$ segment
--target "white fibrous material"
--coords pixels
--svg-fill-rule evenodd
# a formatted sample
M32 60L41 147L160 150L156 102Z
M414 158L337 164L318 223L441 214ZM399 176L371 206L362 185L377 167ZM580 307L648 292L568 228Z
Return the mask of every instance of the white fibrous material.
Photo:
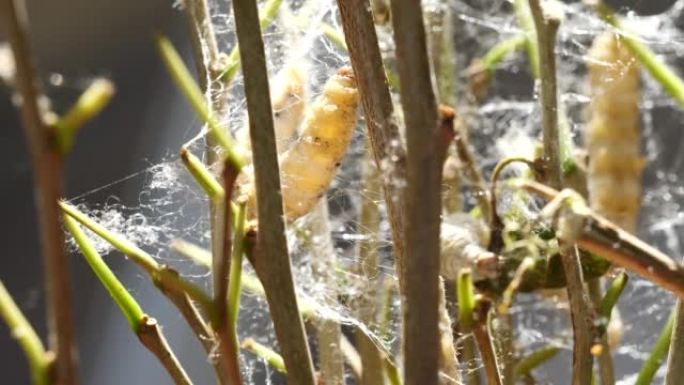
M441 248L440 273L444 279L455 280L462 269L472 269L475 280L491 275L496 272L496 267L498 263L496 255L486 250L489 239L488 228L482 221L464 213L457 213L444 218L441 227Z
M379 233L360 227L361 200L370 195L362 178L368 145L365 116L356 123L356 86L342 76L333 86L323 85L341 68L350 64L346 51L331 39L330 30L341 33L335 1L284 1L271 25L263 30L269 72L274 80L272 92L276 125L284 134L278 144L282 159L297 155L296 164L282 168L283 194L307 181L293 178L301 172L328 172L326 186L307 186L314 193L286 206L286 215L305 216L288 224L288 241L298 293L322 317L364 331L400 362L399 294L396 288L389 223L382 194L372 194L381 217ZM487 180L497 162L508 155L533 159L540 137L541 123L538 93L524 46L507 56L493 72L488 94L480 104L474 104L467 93L467 69L472 61L483 56L495 43L523 34L509 0L450 0L445 2L453 20L455 55L448 64L454 64L456 108L470 140L479 167ZM69 200L110 230L121 233L160 260L173 265L183 275L208 282L207 273L168 249L169 243L178 238L210 249L209 200L174 157L142 171ZM684 153L680 147L682 109L643 68L639 110L643 144L629 150L646 158L642 181L643 197L635 234L671 256L681 259L684 228ZM593 97L589 88L588 65L591 43L597 35L615 30L600 19L589 6L577 2L565 5L556 48L561 109L576 148L591 144L580 136L592 118L586 113ZM564 303L531 293L517 293L510 311L513 320L516 358L550 343L563 348L558 356L535 372L537 383L566 383L571 371L572 333ZM632 276L621 303L623 340L613 351L619 384L628 384L652 346L671 309L674 297L648 282ZM500 258L487 251L489 228L469 214L478 203L466 181L462 180L463 212L445 215L442 226L442 275L447 282L454 280L460 268L471 268L477 277L485 277L492 272L479 262ZM640 17L632 14L623 17L623 24L679 73L684 64L683 1L659 16ZM311 264L313 250L300 242L303 220L319 198L328 200L330 235L338 266L329 269L330 279L313 278ZM328 118L342 108L348 109L347 130L339 136L325 139L348 142L331 163L322 168L316 158L322 151L289 153L299 141L311 146L319 135L306 134L306 124L315 120L310 110ZM277 344L264 299L245 292L241 304L239 338L254 337L273 348ZM229 88L228 112L220 120L248 150L243 82L239 73ZM542 204L534 199L523 200L500 179L498 214L507 221L517 215L529 223L534 222ZM359 321L353 299L372 284L377 290L378 306L393 317L387 326L379 317L367 323ZM227 53L234 45L233 15L220 13L222 7L210 0L220 50ZM373 278L361 273L358 252L359 241L376 240L380 272ZM397 74L390 23L376 28L389 75ZM195 154L204 153L204 130L198 123L188 148ZM354 105L334 103L327 99L331 88L352 90L344 97L354 98ZM250 354L243 354L245 376L263 365ZM379 159L380 178L387 179L397 159ZM111 198L115 186L142 191L134 197ZM623 192L604 185L606 199ZM109 251L110 247L98 239L98 250ZM396 120L401 127L401 108L396 105ZM391 180L395 186L404 187L405 180ZM398 102L397 88L391 88L393 98ZM216 164L209 167L218 174L221 165ZM520 166L516 172L528 172L527 166ZM616 84L606 77L604 85ZM388 145L401 146L399 139ZM467 369L479 368L478 361Z

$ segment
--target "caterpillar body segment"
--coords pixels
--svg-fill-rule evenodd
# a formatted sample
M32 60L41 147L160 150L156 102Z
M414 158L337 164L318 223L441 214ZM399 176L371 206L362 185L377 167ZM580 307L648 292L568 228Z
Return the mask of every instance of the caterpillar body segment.
M340 68L325 84L322 93L314 102L306 112L299 137L280 158L281 190L286 221L292 221L310 212L327 190L344 155L351 140L357 118L357 109L359 96L354 75L349 67ZM253 182L248 182L242 191L247 195L249 212L253 216L256 211L256 200Z
M285 217L289 220L293 220L309 212L326 192L344 155L351 140L357 118L358 92L352 70L346 67L341 69L326 82L322 95L318 97L308 112L302 126L301 136L281 158L281 182Z
M271 89L271 98L272 104L275 136L278 154L281 154L287 150L297 132L297 130L303 119L306 106L306 83L304 65L289 65L281 70L278 74ZM249 133L249 124L247 120L238 133L238 137L243 146L244 150L248 154L245 158L251 159L251 143Z
M588 154L587 182L590 206L600 214L631 232L635 231L641 199L641 177L644 161L641 155L641 135L639 125L639 92L640 84L639 73L635 58L615 34L606 33L596 38L589 52L588 72L591 90L590 121L586 127L584 139Z

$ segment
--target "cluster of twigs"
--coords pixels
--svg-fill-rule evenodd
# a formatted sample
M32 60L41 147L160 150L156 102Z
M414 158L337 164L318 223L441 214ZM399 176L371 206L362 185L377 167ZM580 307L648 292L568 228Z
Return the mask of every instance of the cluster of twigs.
M363 108L373 165L369 165L364 177L375 192L384 194L392 237L402 312L402 376L393 357L360 328L352 345L340 332L340 326L317 313L317 304L296 295L286 238L278 159L262 32L276 13L281 0L268 0L260 11L255 0L232 1L238 44L228 56L218 51L206 0L185 0L192 34L199 87L166 37L156 37L159 51L174 80L207 126L207 162L222 166L218 176L185 147L180 151L184 165L207 194L211 205L212 243L211 252L179 241L172 246L179 252L212 269L213 291L211 296L119 234L115 234L61 200L61 166L79 128L106 105L114 90L109 82L95 81L67 114L58 118L44 103L27 40L28 27L22 0L0 0L0 13L17 63L16 86L33 163L48 303L50 342L47 350L0 283L0 312L26 352L35 384L76 385L71 309L62 224L72 235L89 265L116 302L142 344L156 356L177 384L192 384L154 318L147 315L102 259L80 226L85 227L139 265L164 295L177 307L208 354L218 355L213 364L220 384L242 384L239 348L252 351L287 376L291 385L344 384L342 357L362 385L384 383L413 385L458 383L479 384L479 372L472 370L463 375L457 358L472 359L479 349L487 384L535 383L531 371L558 351L553 345L513 361L510 318L506 313L515 292L522 287L536 263L528 257L512 268L501 260L499 275L512 277L500 292L483 290L469 269L461 269L455 282L447 282L446 288L456 287L456 299L445 294L445 283L440 276L440 232L442 205L442 169L452 141L467 177L478 193L479 209L492 228L491 253L503 251L502 224L497 212L495 182L490 191L478 169L461 126L455 129L455 112L437 102L452 102L450 78L454 71L435 46L454 48L448 36L432 33L434 28L453 22L447 13L424 14L420 2L405 0L354 0L338 0L343 32L327 29L326 33L348 52ZM541 83L543 150L538 160L508 159L501 165L520 160L535 168L538 181L512 179L505 186L550 201L539 217L554 226L573 327L573 385L592 383L594 354L601 354L601 337L627 278L620 275L594 304L588 301L583 253L592 253L651 281L684 299L684 267L593 212L579 195L568 188L566 174L571 171L567 135L559 126L555 58L555 34L562 17L541 0L515 1L521 24L528 34L497 45L471 70L475 96L483 97L482 88L503 56L524 45L528 49L532 71ZM257 206L256 223L246 223L245 202L234 199L233 189L245 163L234 142L220 122L226 108L226 90L241 67L244 76ZM243 289L267 298L281 354L250 339L240 344L236 334L240 294ZM674 334L670 350L668 385L681 375L682 357L679 305L639 378L639 384L649 384ZM382 313L376 295L378 258L371 240L361 246L360 271L368 277L369 289L356 302L361 320L368 323ZM376 27L390 19L394 33L403 122L395 116L386 69L378 42ZM634 37L623 37L644 67L681 103L684 92L683 82ZM332 341L332 354L320 353L321 374L317 377L303 324L315 320L320 341ZM380 217L372 202L364 202L361 222L364 228L378 230ZM455 336L474 336L459 345L463 351L456 353L451 316L457 316ZM602 4L597 13L618 29L617 17ZM242 272L243 254L254 267L257 278ZM615 381L602 371L601 384L612 385ZM458 313L448 314L448 303L457 305ZM406 127L404 148L398 126ZM433 74L440 84L433 90Z

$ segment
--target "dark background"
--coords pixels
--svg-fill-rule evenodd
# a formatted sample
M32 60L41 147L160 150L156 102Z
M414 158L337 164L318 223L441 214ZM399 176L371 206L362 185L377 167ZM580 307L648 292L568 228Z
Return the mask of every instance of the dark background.
M46 86L48 93L54 97L56 110L62 111L73 101L94 75L103 75L113 80L117 88L116 97L103 114L85 127L68 161L65 191L66 197L72 197L126 176L160 161L172 149L176 149L195 132L198 122L170 81L155 51L151 37L156 30L168 34L190 63L186 21L182 12L167 0L88 0L28 1L33 46L41 74L46 84L51 73L63 74L65 82L61 87ZM31 172L18 115L11 104L7 88L0 91L0 278L41 335L45 337L42 274L32 192ZM80 372L83 384L164 384L171 383L155 359L140 346L121 316L86 264L78 257L71 260L77 339L81 359ZM213 384L211 372L198 345L174 310L156 295L144 276L122 259L112 257L109 262L149 313L164 321L165 331L196 384ZM25 384L29 383L27 366L21 351L4 327L0 325L0 384ZM614 5L628 5L640 13L657 13L669 7L675 0L610 1ZM111 187L107 192L124 200L136 198L140 186L133 182Z

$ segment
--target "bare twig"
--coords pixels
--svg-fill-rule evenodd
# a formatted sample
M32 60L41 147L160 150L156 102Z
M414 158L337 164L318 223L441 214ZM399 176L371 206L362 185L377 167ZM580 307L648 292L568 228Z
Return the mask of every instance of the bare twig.
M502 381L492 340L489 328L489 320L491 304L488 300L479 300L473 314L474 320L473 329L473 333L479 349L485 371L486 379L488 385L502 385Z
M337 295L337 288L336 275L329 273L335 270L337 263L336 252L334 248L330 234L330 228L327 198L320 200L310 217L308 224L309 233L308 242L311 253L311 263L313 276L331 292L326 293L334 299ZM316 333L319 349L319 378L325 385L344 385L344 361L340 347L342 335L339 323L335 320L322 318L315 320Z
M599 336L600 342L600 352L598 352L597 358L599 365L599 373L601 381L601 385L615 385L615 380L614 367L610 347L608 343L608 337L607 333L603 333ZM595 278L587 281L587 291L595 307L599 306L602 297L601 282L601 278Z
M174 291L164 293L167 298L174 304L188 324L207 354L212 355L215 353L216 341L214 334L200 312L186 293ZM220 360L210 360L218 378L221 384L228 384L225 371Z
M368 0L339 0L338 3L346 41L351 61L364 110L366 123L375 161L381 175L383 175L382 182L392 236L396 268L400 290L403 294L405 270L404 263L405 258L404 241L405 211L403 182L406 178L406 156L396 122L393 115L393 107L371 12L371 7Z
M315 385L313 366L301 317L299 313L285 236L278 161L264 50L256 2L248 0L235 0L233 4L238 40L241 47L240 54L245 82L245 89L253 154L258 210L259 231L255 253L255 268L264 286L276 333L288 372L288 381L293 384L302 385Z
M460 159L463 169L463 173L470 182L474 191L473 194L478 203L483 217L489 219L491 216L492 209L490 206L490 201L486 182L479 169L467 137L466 127L463 125L458 125L454 139L459 160Z
M155 355L162 364L173 379L175 384L180 385L192 385L192 382L187 375L178 361L168 344L158 325L157 321L153 318L145 316L141 321L139 330L137 335L142 344Z
M393 0L391 4L393 28L401 87L401 102L406 125L407 157L407 185L405 193L406 221L404 229L405 249L404 294L406 298L406 306L403 310L404 316L403 338L405 363L404 376L406 385L432 385L438 383L439 361L439 312L439 273L441 190L441 160L435 153L438 142L437 107L431 83L422 8L420 3L412 0Z
M188 18L191 39L194 59L197 71L200 87L206 94L208 100L218 100L218 97L212 98L212 90L210 86L211 82L214 77L214 73L218 67L219 53L207 0L184 0L184 5Z
M42 252L44 261L44 278L46 294L49 341L50 349L56 353L56 383L63 385L77 384L76 355L71 308L71 295L69 285L69 265L64 246L64 238L60 220L60 211L57 203L62 194L63 159L54 137L56 133L45 125L39 101L43 96L39 86L28 38L28 21L24 1L20 0L0 0L0 22L3 26L11 46L16 64L16 85L21 97L21 112L33 168L36 212L38 217Z
M437 97L440 103L452 106L456 104L454 88L456 72L455 64L456 58L454 48L452 12L448 2L434 2L425 8L426 19L427 23L429 54L436 82Z
M231 227L232 221L231 200L233 188L240 170L227 160L223 168L224 198L223 205L217 206L224 209L220 219L220 238L222 242L222 246L219 256L213 258L212 272L214 292L214 310L213 325L220 342L219 343L223 365L230 383L234 385L238 385L242 383L239 364L239 357L237 337L235 328L231 322L232 316L229 311L228 296L228 279L231 266L231 257L233 248Z
M558 119L557 82L556 78L555 49L556 32L560 23L560 16L545 12L539 0L529 0L529 4L536 30L538 47L541 87L541 95L543 130L543 155L547 180L551 186L558 188L562 186L561 175L560 147ZM572 384L577 385L590 384L592 371L592 358L590 350L592 344L590 307L584 288L581 268L576 248L573 244L559 242L560 255L566 278L573 330L573 375Z
M363 286L359 288L360 294L356 301L359 320L367 325L372 325L376 321L378 305L378 275L379 269L378 262L378 235L380 228L380 213L376 201L380 196L380 176L376 166L370 162L371 155L369 150L366 155L369 161L365 163L363 179L365 188L362 200L359 228L365 235L364 239L359 243L358 253L359 257L359 273L363 278ZM373 342L360 337L356 342L363 366L361 385L383 384L383 369L381 356Z

